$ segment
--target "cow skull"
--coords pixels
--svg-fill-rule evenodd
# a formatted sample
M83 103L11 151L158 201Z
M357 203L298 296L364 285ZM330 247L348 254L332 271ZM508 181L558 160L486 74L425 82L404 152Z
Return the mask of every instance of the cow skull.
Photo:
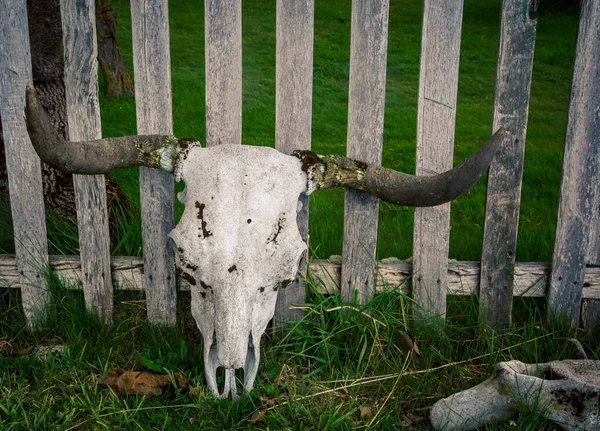
M213 395L236 398L235 369L244 368L244 387L248 392L252 389L260 358L260 339L274 312L278 289L286 287L296 276L299 261L306 247L299 233L296 218L300 194L331 187L348 187L364 191L390 203L412 206L434 206L454 199L468 190L488 167L507 134L502 128L471 157L452 170L433 176L415 176L335 155L322 156L309 151L297 151L291 157L268 147L231 145L203 148L195 141L157 135L110 138L88 142L67 142L56 133L39 102L33 84L28 84L25 111L28 131L35 150L44 162L63 171L81 174L107 173L117 168L140 165L174 172L178 181L185 181L186 187L179 197L185 205L183 217L171 234L178 251L177 272L192 285L192 312L204 339L204 360L207 383ZM217 367L225 367L224 391L219 392L216 381Z
M234 370L244 367L244 387L250 392L257 372L261 337L273 315L279 287L284 288L295 279L300 258L307 247L300 235L296 222L299 195L306 191L307 179L298 158L285 155L273 149L238 145L223 145L209 148L192 147L181 157L175 173L177 180L183 180L187 187L178 197L185 205L183 216L171 235L177 247L179 272L191 285L192 313L204 338L204 358L207 382L212 393L217 395L216 371L218 366L225 367L226 379L224 395L236 396Z

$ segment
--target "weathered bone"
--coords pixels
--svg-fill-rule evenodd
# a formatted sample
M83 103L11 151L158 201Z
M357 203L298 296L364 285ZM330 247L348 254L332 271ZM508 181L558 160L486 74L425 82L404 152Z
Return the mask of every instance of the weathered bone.
M35 89L32 83L28 83L26 89L26 103L25 112L27 129L34 148L41 159L47 164L62 171L77 174L100 174L107 173L119 168L134 166L145 166L173 172L175 163L180 152L191 145L200 145L197 141L189 139L178 139L173 136L163 135L144 135L102 139L93 141L79 142L66 141L54 129L39 100Z
M413 206L418 207L439 205L455 199L463 194L474 185L482 174L489 166L506 136L507 132L501 128L479 149L472 156L456 167L441 174L429 176L414 176L376 165L369 165L346 157L334 155L321 156L309 151L298 151L294 153L303 160L303 168L308 174L316 189L323 189L333 187L349 187L367 192L387 202L399 205Z
M458 393L439 401L434 405L430 414L430 419L435 430L454 431L467 431L482 427L493 421L506 420L516 417L519 411L519 406L526 406L539 415L550 420L566 430L600 430L600 361L588 360L565 360L539 364L525 364L519 361L502 362L497 364L494 372L488 380L470 389Z
M274 312L278 289L284 288L295 279L300 258L307 247L300 235L296 221L299 195L306 191L307 178L300 168L301 162L295 157L285 155L271 148L234 145L223 145L207 148L195 147L184 153L176 171L176 179L185 181L186 188L178 197L185 205L183 216L171 235L177 247L178 255L177 263L180 274L192 285L192 313L204 338L204 358L207 383L214 396L236 396L234 369L244 368L244 386L247 391L252 390L260 357L260 339ZM226 369L225 389L221 392L217 389L216 371L219 366Z

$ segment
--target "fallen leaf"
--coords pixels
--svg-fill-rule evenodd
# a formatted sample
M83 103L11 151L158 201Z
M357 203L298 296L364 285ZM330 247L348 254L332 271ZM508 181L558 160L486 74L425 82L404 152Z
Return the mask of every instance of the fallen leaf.
M128 371L118 368L111 368L100 379L100 383L111 387L119 394L123 395L132 394L136 394L148 396L162 395L162 387L172 385L171 376L167 374L159 375L147 372L133 371ZM185 376L179 372L173 372L172 376L179 388L189 390L192 395L199 395L198 391L193 388Z
M369 406L363 406L359 408L360 414L360 416L361 420L367 418L367 417L372 418L373 416L373 412L371 407Z
M259 398L261 402L263 402L267 407L271 407L275 405L277 401L277 398L270 398L262 396L259 397Z
M264 406L258 409L258 410L254 412L249 420L250 423L255 423L261 420L265 413L267 412L268 408Z
M422 361L421 355L417 345L413 338L405 332L404 331L400 331L400 333L402 337L408 346L410 350L411 354L416 363L421 363Z

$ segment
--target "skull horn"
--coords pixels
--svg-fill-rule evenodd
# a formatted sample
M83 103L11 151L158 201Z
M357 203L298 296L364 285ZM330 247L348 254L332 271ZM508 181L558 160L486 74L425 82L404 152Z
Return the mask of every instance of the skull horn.
M335 187L349 187L367 192L387 202L399 205L421 207L439 205L457 198L466 192L479 178L487 169L507 134L506 129L500 128L480 149L458 166L446 172L431 176L414 176L379 166L371 165L342 156L332 155L321 156L310 151L297 151L293 153L303 161L303 169L308 175L310 187L313 190Z
M164 135L147 135L100 139L92 141L80 142L65 141L54 129L39 100L35 89L32 83L28 83L26 89L26 102L25 113L27 129L34 148L41 159L47 164L62 171L78 174L103 174L119 168L133 166L145 166L173 172L179 153L191 145L199 144L192 140L179 140L172 136Z

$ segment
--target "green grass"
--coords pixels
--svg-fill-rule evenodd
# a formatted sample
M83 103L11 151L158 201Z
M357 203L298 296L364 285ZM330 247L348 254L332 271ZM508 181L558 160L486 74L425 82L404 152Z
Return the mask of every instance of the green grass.
M576 6L564 10L539 13L535 60L518 239L517 257L518 261L550 261L552 254L571 71L578 15ZM422 2L414 1L392 1L390 8L383 165L412 173L414 167ZM351 2L318 0L315 5L314 71L312 145L317 152L344 154L347 124L350 24ZM455 164L464 159L489 137L494 86L500 1L466 1L464 12L456 132ZM243 143L274 146L275 122L275 1L243 1ZM201 140L205 137L203 26L203 8L196 2L180 0L170 2L174 130L177 136L193 136ZM481 180L470 192L452 203L450 257L461 260L479 260L482 240L485 199L485 180ZM333 190L311 195L310 229L312 256L321 258L341 253L343 233L343 191ZM407 259L412 253L413 209L385 204L380 205L378 258L393 256ZM113 100L102 98L102 128L106 137L135 133L134 102L129 97ZM130 22L127 2L117 2L119 43L127 62L131 66ZM137 200L137 181L133 169L115 176L132 199Z
M550 261L552 254L572 64L578 17L578 6L559 8L555 0L537 14L538 24L517 248L517 261ZM422 1L392 1L390 7L383 165L414 173L416 122L422 7ZM470 0L464 6L455 147L455 164L464 159L489 137L495 76L500 0ZM350 1L317 0L315 6L314 68L312 144L316 152L344 154L346 141L350 39ZM274 146L275 124L275 0L250 0L243 3L243 143ZM173 98L174 134L183 137L192 136L202 141L205 135L203 4L188 0L174 0L169 3ZM450 246L450 258L461 260L479 260L483 233L486 182L483 178L470 192L452 203ZM344 191L330 190L311 195L310 234L312 256L322 258L342 252ZM412 255L413 209L381 203L380 208L377 258L391 257L408 258ZM124 97L113 99L101 96L103 136L135 134L135 104L133 98ZM136 206L132 216L113 234L114 254L128 253L139 254L142 237ZM131 22L128 0L115 0L113 4L118 18L117 36L126 63L132 72ZM112 173L135 205L139 202L137 168ZM0 251L14 251L9 220L3 215ZM52 223L49 229L51 242L65 230L73 231ZM64 249L77 249L77 241L74 237ZM178 204L177 213L181 215L182 207Z
M337 296L323 296L311 289L305 308L306 316L302 321L291 323L282 331L272 330L263 338L261 363L254 391L238 403L212 398L207 392L203 374L201 337L190 315L188 292L180 295L179 320L177 328L156 327L146 323L143 296L135 292L115 291L115 322L106 327L86 311L81 291L69 290L52 279L51 286L52 303L47 323L36 333L26 332L18 290L0 289L0 430L195 429L241 429L340 430L370 427L374 429L401 429L407 418L414 418L410 430L430 430L427 420L428 410L437 399L479 383L489 375L497 361L515 359L528 363L570 358L574 352L567 338L581 336L559 325L542 326L541 303L519 298L515 305L515 322L510 331L495 334L481 329L477 323L477 300L470 297L450 299L446 329L441 333L412 320L411 300L394 288L380 294L358 312L343 307ZM120 396L98 382L102 374L111 367L160 372L181 371L201 393L198 397L172 387L159 397ZM489 426L488 430L555 430L553 426L524 409L517 420L515 427L508 424ZM35 346L64 345L64 351L39 358L33 353ZM420 361L413 358L401 332L411 334L420 350ZM599 342L581 338L592 358L600 358ZM371 415L361 417L361 409L370 409Z

